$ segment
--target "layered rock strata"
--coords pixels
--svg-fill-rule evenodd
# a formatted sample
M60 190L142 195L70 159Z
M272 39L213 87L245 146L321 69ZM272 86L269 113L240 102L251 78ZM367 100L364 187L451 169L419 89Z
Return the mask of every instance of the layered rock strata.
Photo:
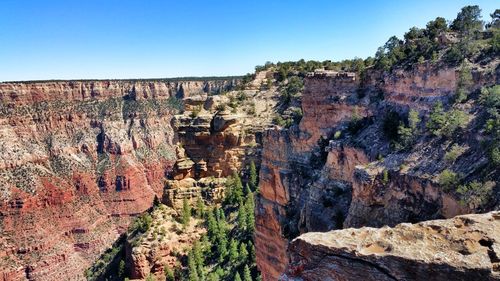
M493 212L484 214L458 216L452 219L428 221L416 224L403 223L393 227L374 228L364 227L357 229L350 228L322 233L309 232L293 240L289 248L291 260L287 273L281 280L473 280L500 280L500 213Z
M170 81L70 81L6 83L0 85L0 280L32 280L83 279L84 269L125 230L132 217L148 209L155 196L162 197L165 176L176 163L175 145L175 132L171 125L172 119L183 98L201 93L217 93L230 89L237 82L232 80L198 81Z
M397 70L390 74L367 70L363 79L349 73L323 72L312 73L306 77L302 99L303 116L299 125L286 129L280 128L265 132L260 177L260 194L256 204L256 235L257 263L264 280L277 280L288 264L287 246L290 240L303 233L314 231L326 231L351 227L395 225L399 223L448 218L482 209L472 209L453 193L445 191L438 183L437 175L447 168L451 168L464 179L475 180L488 164L488 158L481 146L481 127L477 126L478 106L474 103L461 107L469 116L467 129L462 133L470 137L448 140L421 135L411 150L397 151L384 131L391 130L384 127L388 116L407 115L409 109L415 109L423 120L420 124L422 132L429 110L438 101L449 107L456 89L459 73L458 69L427 65L421 65L409 70ZM497 59L486 65L472 70L474 89L496 84L500 78ZM468 151L451 164L445 160L444 155L454 141L461 143ZM490 201L481 208L487 210L498 208L498 195L492 195Z

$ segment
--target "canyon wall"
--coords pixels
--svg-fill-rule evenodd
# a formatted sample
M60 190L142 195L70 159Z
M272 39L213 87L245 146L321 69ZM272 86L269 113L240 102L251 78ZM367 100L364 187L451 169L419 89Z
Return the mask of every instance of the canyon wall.
M298 267L298 258L292 258L292 265L287 250L290 240L305 232L326 231L351 227L394 225L401 223L453 217L458 215L477 211L462 203L456 194L444 191L437 181L437 175L446 168L451 167L465 178L475 179L488 164L488 158L481 146L481 128L469 126L464 134L472 137L449 140L420 136L411 150L395 151L393 145L384 132L384 120L392 111L404 115L411 109L416 110L424 121L429 111L436 102L440 101L447 106L455 92L458 76L458 69L424 64L409 70L397 70L390 74L368 70L362 80L352 73L318 72L306 76L302 98L303 117L299 125L288 128L276 128L265 133L260 176L260 195L257 200L255 245L257 250L257 263L264 280L277 280L286 269ZM498 60L494 60L491 65L473 69L474 89L497 84L499 77ZM444 154L453 141L463 143L469 150L451 165L444 160ZM472 104L463 108L471 116L468 124L476 124L477 111ZM493 196L486 208L495 209L498 203L498 194ZM317 280L319 275L310 275L306 280Z
M131 218L149 208L155 196L162 197L165 177L173 170L177 160L176 149L177 142L172 120L183 99L200 94L217 93L231 89L238 81L221 79L210 81L157 80L153 81L62 81L7 83L0 83L0 280L25 280L83 279L83 271L108 247L125 231Z

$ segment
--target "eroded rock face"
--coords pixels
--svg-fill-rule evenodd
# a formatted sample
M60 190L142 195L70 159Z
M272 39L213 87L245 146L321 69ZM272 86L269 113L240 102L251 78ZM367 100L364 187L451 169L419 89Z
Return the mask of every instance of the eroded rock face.
M257 253L257 263L264 280L277 280L289 262L286 247L291 239L308 232L323 231L353 227L394 225L406 222L414 223L427 220L447 218L480 210L471 208L453 193L446 192L438 184L437 175L446 168L451 168L470 180L476 180L489 160L481 147L481 128L470 125L464 133L467 137L454 140L467 148L467 152L452 163L446 162L444 155L453 143L449 140L421 136L411 151L398 151L391 148L391 141L384 132L384 118L392 112L405 115L411 109L417 110L423 119L430 109L438 101L448 104L456 90L458 69L423 65L410 70L400 70L387 74L369 70L362 82L354 74L328 73L314 73L305 78L302 99L303 117L299 125L286 129L277 129L265 132L260 175L260 194L256 203L256 227L255 242ZM494 85L499 78L498 61L494 61L489 67L473 69L474 87ZM349 280L326 272L308 280ZM495 210L499 205L498 193L488 205L483 206L483 210ZM471 116L470 124L476 123L475 104L463 108Z
M259 166L262 143L262 133L270 121L270 112L276 101L266 99L266 91L243 90L239 91L232 91L218 96L197 95L187 101L186 111L175 116L173 120L174 127L178 137L176 151L178 159L166 181L163 202L169 206L181 209L184 197L194 204L200 196L209 204L215 204L220 203L224 195L224 186L225 178L236 172L245 172L251 161ZM249 106L254 111L248 111ZM227 104L233 104L232 108Z
M128 276L132 279L146 279L150 274L159 280L164 280L166 276L164 274L164 267L174 268L178 265L179 256L185 255L194 242L199 240L201 235L205 233L201 220L192 218L188 226L184 230L181 223L174 218L177 214L175 210L164 205L160 205L154 209L151 215L153 223L150 228L146 232L138 234L134 233L129 236L125 245L125 251Z
M291 260L287 273L281 280L500 280L500 212L483 214L458 216L452 219L429 221L416 224L403 223L394 227L349 229L338 230L324 233L306 233L293 240L289 248Z
M1 83L0 88L0 256L0 280L32 280L83 279L83 272L103 250L110 246L126 228L131 218L149 208L154 197L162 197L165 175L172 169L176 161L174 131L171 125L176 106L174 96L181 99L195 94L220 91L231 87L236 81L97 81L79 82Z
M288 239L300 233L314 230L323 231L342 226L350 201L350 185L342 177L350 178L355 164L365 163L367 158L362 151L357 152L347 147L332 148L330 152L320 151L313 152L320 138L326 138L335 131L335 126L350 119L353 114L367 115L368 111L352 103L351 100L359 84L353 75L337 74L332 76L320 75L306 78L304 93L302 99L303 117L298 128L293 127L288 130L270 130L265 132L259 183L260 193L256 205L256 222L255 243L257 255L257 263L264 280L276 280L286 267L288 260L286 249ZM318 162L325 161L329 164L319 169L318 174L312 175L315 168L311 166L311 158L324 158ZM341 174L341 178L334 177Z

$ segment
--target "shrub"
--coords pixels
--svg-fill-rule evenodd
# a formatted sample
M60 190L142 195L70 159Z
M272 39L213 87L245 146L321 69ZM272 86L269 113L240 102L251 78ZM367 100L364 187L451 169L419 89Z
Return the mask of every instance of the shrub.
M246 96L245 92L241 91L239 91L236 96L236 98L239 102L243 102L243 101L247 100L247 94Z
M489 108L500 108L500 85L494 85L496 86L488 87L484 87L481 89L481 93L479 99L480 103L485 106Z
M190 114L190 117L194 119L195 118L198 116L201 110L201 108L202 107L198 106L194 108L193 109Z
M341 131L336 131L334 135L334 139L339 139L340 138L342 134Z
M489 153L490 159L493 165L500 165L500 148L497 146L491 148Z
M461 185L457 188L457 192L461 198L461 203L467 206L472 209L478 208L482 206L487 203L490 199L492 194L492 190L495 185L495 182L490 182L482 183L474 181L466 185Z
M450 190L454 187L458 185L459 181L457 174L447 169L443 170L438 176L438 181L445 191L449 191Z
M349 132L353 135L355 135L363 126L363 121L361 117L358 113L358 111L357 107L355 107L351 116L351 118L348 124L347 128Z
M273 118L273 123L279 126L284 127L286 125L286 121L279 115L278 115Z
M224 111L226 109L226 105L221 103L222 104L219 104L215 107L216 111Z
M473 80L470 68L463 64L459 73L459 74L455 96L455 102L462 102L466 100L468 94L473 83Z
M384 169L383 173L382 182L385 186L386 185L389 183L389 175L388 170Z
M466 147L461 146L457 144L454 144L449 151L445 153L444 158L445 161L449 163L451 163L455 162L458 157L459 157L467 150Z
M457 129L461 128L465 128L468 124L469 118L468 114L462 111L455 109L448 112L444 112L442 105L439 101L434 107L429 116L429 120L426 124L431 133L437 136L443 136L450 137Z
M398 140L395 145L397 149L407 149L413 144L418 133L418 124L420 123L420 119L418 111L414 110L410 110L408 116L408 126L405 126L402 121L398 127Z

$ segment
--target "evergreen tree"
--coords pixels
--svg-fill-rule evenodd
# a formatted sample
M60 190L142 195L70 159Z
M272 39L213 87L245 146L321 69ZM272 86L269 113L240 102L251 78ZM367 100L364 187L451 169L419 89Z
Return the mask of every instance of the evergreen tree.
M238 251L238 243L235 239L231 239L230 241L229 252L229 259L232 264L235 264L237 261L239 256Z
M226 235L227 233L227 224L225 215L223 210L222 209L218 209L218 233L221 235Z
M238 223L238 229L242 232L246 230L247 228L247 218L248 214L247 213L247 209L245 205L240 205L238 211L237 221Z
M125 263L123 259L121 260L120 260L118 268L118 275L121 279L122 278L125 276Z
M196 264L196 260L194 256L194 252L192 251L190 251L188 255L188 275L189 281L199 281L200 279L198 273L198 269Z
M452 30L457 31L464 35L468 35L475 31L482 30L484 22L481 19L481 9L476 5L472 6L464 6L458 14L456 19L452 22L451 26L450 26Z
M441 130L444 125L445 125L446 121L443 106L441 102L437 102L433 108L429 116L429 119L427 123L427 127L434 135L439 136L441 135Z
M252 281L252 278L250 270L247 264L244 266L243 277L243 281Z
M249 255L246 244L243 241L239 246L239 258L241 262L242 263L246 263L247 260Z
M249 257L252 265L255 262L256 256L255 248L252 242L253 241L248 241L249 255Z
M251 161L250 165L250 169L249 182L251 190L253 191L257 190L258 186L258 176L256 167L254 161Z
M243 185L240 177L235 171L233 175L234 183L234 187L232 191L232 198L231 203L234 204L242 201L243 195Z
M201 196L199 197L198 197L196 205L196 216L201 219L205 216L205 204Z
M244 196L249 196L247 195L252 193L252 191L249 184L247 183L245 186L244 192Z
M220 278L218 274L216 273L218 272L211 272L207 277L207 281L220 281Z
M218 233L218 225L213 211L208 211L207 220L206 219L207 225L207 231L209 238L209 240L213 243L216 241Z
M463 63L460 70L458 79L458 83L455 95L455 102L459 103L465 101L467 97L471 87L473 84L473 79L471 71L469 67L464 63Z
M234 279L234 281L242 281L241 277L240 276L239 272L236 272Z
M204 259L202 249L200 244L198 241L194 243L193 248L193 253L196 265L199 266L203 267L204 265Z
M182 215L182 221L183 229L186 229L190 222L191 214L191 208L187 199L188 198L184 198L183 200Z
M223 262L225 258L228 254L227 243L227 238L223 237L224 238L219 238L217 242L218 260L219 262Z
M252 234L254 232L255 226L255 216L254 211L255 205L253 197L253 194L249 194L247 197L245 204L247 218L246 223L247 231Z
M175 281L175 276L173 271L167 266L165 266L164 269L164 273L166 277L166 281Z

